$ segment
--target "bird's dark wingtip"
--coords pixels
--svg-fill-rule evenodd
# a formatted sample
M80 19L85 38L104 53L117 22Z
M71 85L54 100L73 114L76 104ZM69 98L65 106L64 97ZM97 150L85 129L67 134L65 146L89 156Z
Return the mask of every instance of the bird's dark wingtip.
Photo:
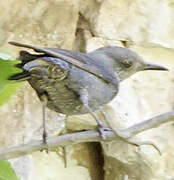
M9 41L8 43L15 46L21 46L21 43L20 43L13 41Z
M21 43L13 41L9 41L8 43L15 46L26 48L31 49L37 52L41 52L45 49L44 48L41 48L28 44ZM47 50L45 50L45 51L46 51Z
M21 43L13 41L9 41L8 43L15 46L24 47L28 46L28 45Z
M14 45L12 44L16 42L11 41L7 42L12 45Z

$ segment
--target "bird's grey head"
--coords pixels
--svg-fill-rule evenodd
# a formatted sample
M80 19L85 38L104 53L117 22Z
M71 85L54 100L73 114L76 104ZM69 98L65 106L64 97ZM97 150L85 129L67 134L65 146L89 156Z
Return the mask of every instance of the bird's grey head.
M101 61L115 71L121 81L129 77L135 73L140 71L149 70L168 70L168 69L159 65L153 64L148 63L143 60L139 55L132 51L126 48L119 47L115 46L110 46L106 47L100 48L90 53L88 53Z

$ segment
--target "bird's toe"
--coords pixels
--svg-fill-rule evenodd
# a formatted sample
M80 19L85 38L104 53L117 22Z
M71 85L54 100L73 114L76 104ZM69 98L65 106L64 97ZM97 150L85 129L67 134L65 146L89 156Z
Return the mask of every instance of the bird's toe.
M107 136L107 132L109 131L113 131L109 128L104 126L100 127L99 126L99 131L100 135L103 140L106 140Z

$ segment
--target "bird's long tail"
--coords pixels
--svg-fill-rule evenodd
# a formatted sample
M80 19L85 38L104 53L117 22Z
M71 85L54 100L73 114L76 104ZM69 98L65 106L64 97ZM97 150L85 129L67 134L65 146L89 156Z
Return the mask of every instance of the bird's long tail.
M18 59L21 61L20 63L15 65L15 67L20 68L18 69L22 69L22 72L21 73L17 73L8 77L8 80L23 81L31 79L29 78L31 77L29 72L23 69L23 66L27 63L36 59L43 56L43 55L30 54L29 52L25 51L20 51L20 55Z
M30 73L26 71L22 71L24 72L13 74L15 75L10 75L12 76L8 77L8 80L13 80L20 81L24 81L30 79Z

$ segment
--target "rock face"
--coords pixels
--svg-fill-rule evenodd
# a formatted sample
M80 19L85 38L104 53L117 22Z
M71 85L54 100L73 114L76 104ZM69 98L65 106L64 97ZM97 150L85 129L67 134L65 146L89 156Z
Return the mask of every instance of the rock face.
M87 52L102 46L111 45L125 46L140 54L145 60L163 65L169 68L171 72L142 72L135 75L121 83L120 90L117 97L104 109L110 121L110 125L115 129L123 129L130 126L159 114L172 110L174 106L174 75L172 70L174 67L174 40L173 36L174 0L153 0L149 1L145 0L106 0L70 0L53 0L47 1L37 0L9 0L8 2L2 1L0 3L1 10L0 33L0 51L10 53L16 56L19 49L9 46L6 42L13 40L45 46L59 47L63 48L79 50L83 52ZM49 180L61 179L63 180L75 178L81 180L158 180L170 180L174 178L174 154L173 150L174 146L174 132L173 123L166 123L157 128L152 129L141 133L132 138L132 140L145 141L152 141L158 146L162 153L161 157L154 147L148 145L144 145L139 148L122 141L103 142L102 144L96 143L86 143L65 147L66 155L67 168L64 168L64 162L62 158L62 148L48 154L41 152L37 152L26 156L11 160L12 163L19 177L24 180ZM42 120L41 105L35 93L27 83L11 98L11 100L0 108L0 119L1 123L0 132L0 143L3 148L29 142L32 139L40 139L42 132ZM75 116L66 118L66 127L67 131L76 131L93 128L97 125L89 115ZM47 121L48 131L50 136L59 134L65 129L65 116L47 110Z

